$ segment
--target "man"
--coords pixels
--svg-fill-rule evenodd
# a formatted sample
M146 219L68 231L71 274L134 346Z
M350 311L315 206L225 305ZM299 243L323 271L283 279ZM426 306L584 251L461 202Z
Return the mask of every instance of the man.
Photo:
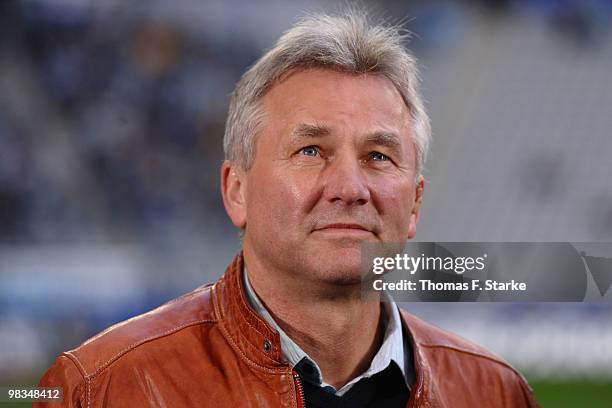
M340 17L312 16L299 22L241 78L232 97L224 142L226 158L220 173L224 206L233 224L243 232L243 249L217 283L200 288L150 312L114 326L59 357L41 381L41 386L62 386L65 407L181 407L204 406L287 407L381 406L392 407L537 407L526 381L509 365L484 349L432 326L399 309L391 302L365 302L361 300L361 249L363 242L396 243L415 237L424 185L421 173L429 139L429 122L419 94L415 59L403 48L397 28L374 26L356 12Z

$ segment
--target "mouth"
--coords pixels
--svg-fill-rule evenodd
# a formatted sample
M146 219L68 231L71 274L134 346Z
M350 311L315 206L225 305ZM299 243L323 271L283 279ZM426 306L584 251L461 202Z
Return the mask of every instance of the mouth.
M362 225L354 223L332 223L319 228L317 228L312 232L317 232L329 235L346 236L353 236L357 237L364 236L368 236L373 233L369 229Z

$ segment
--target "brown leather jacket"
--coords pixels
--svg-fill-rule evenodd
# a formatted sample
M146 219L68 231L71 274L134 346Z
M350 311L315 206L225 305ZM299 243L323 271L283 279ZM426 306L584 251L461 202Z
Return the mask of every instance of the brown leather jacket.
M247 304L240 277L243 256L238 255L218 283L201 287L154 310L113 326L85 342L74 350L63 353L42 378L40 386L63 386L64 399L62 404L34 403L34 407L246 407L303 407L303 399L300 380L295 378L291 367L282 361L279 337ZM412 407L537 407L532 392L520 374L504 361L478 346L426 323L402 310L402 319L411 338L417 380L407 406Z

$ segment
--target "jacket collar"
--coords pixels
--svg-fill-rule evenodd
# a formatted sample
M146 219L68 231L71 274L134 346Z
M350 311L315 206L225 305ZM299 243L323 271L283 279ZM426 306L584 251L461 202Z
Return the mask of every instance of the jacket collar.
M400 370L409 390L414 379L413 367L407 367L406 365L410 352L406 353L406 349L411 348L404 338L400 314L397 306L385 291L383 294L386 298L381 304L383 311L382 315L384 320L384 338L380 347L367 370L336 391L336 395L343 395L357 382L364 378L369 377L386 369L392 362L396 364ZM298 365L308 365L315 369L308 377L310 382L323 386L332 386L323 382L321 370L317 363L296 343L290 338L276 322L254 291L249 282L246 264L242 272L242 281L247 302L273 329L279 333L283 358L299 373Z
M257 367L266 371L278 369L287 369L288 365L282 359L280 335L272 328L248 305L241 277L244 262L242 252L240 252L228 267L225 273L215 285L213 291L214 306L224 333L232 346L241 355Z
M435 379L432 373L432 369L422 345L427 342L427 338L423 335L421 326L424 322L400 308L400 314L405 331L408 335L412 350L412 355L414 367L414 371L416 376L415 383L411 389L411 402L419 401L420 405L417 406L429 407L435 397L431 395L432 383L432 379ZM407 406L415 406L409 404Z
M257 368L270 373L291 370L287 363L283 361L280 337L278 333L271 327L249 306L242 280L243 260L241 251L228 267L224 275L214 286L213 291L214 306L223 330L233 348ZM400 309L401 319L411 344L416 376L416 382L412 390L411 399L421 400L433 385L432 380L431 367L423 347L434 340L429 334L430 330L425 322Z

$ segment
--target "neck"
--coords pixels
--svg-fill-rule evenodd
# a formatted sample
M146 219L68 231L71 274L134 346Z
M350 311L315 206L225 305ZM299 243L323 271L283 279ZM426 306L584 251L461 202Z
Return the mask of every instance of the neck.
M365 302L361 299L359 285L340 285L334 289L328 284L318 286L293 278L294 274L274 272L248 256L245 251L245 261L248 265L248 279L255 292L276 322L296 344L300 346L318 365L323 375L323 381L338 389L367 369L382 342L383 334L380 303L371 301Z

